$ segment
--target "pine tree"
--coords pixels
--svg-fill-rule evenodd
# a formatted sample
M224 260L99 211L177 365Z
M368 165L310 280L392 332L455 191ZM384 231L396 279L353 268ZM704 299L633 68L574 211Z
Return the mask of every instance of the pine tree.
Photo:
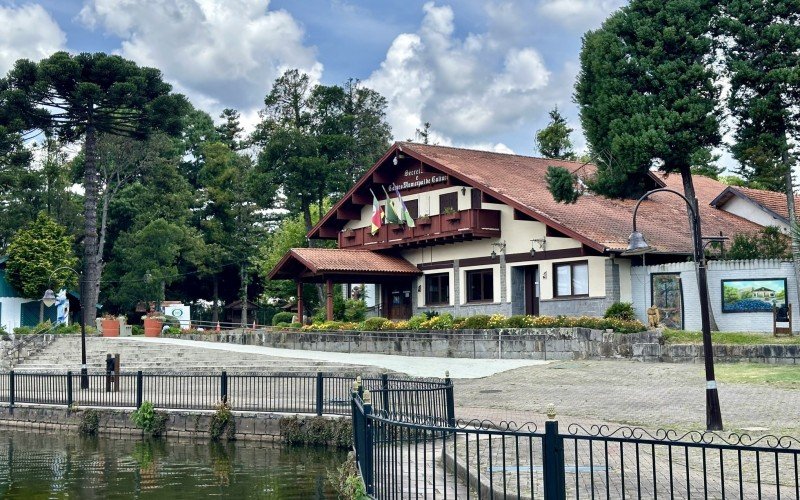
M552 159L573 160L576 158L570 138L570 134L575 130L568 126L566 120L560 113L556 105L549 113L550 121L546 127L536 132L535 139L536 148L538 152L542 157Z

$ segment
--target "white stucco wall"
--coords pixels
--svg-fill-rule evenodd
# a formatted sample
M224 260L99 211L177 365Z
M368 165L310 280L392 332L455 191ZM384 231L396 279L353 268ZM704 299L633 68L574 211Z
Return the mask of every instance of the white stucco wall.
M777 226L785 233L789 233L789 226L783 221L764 209L759 205L751 201L743 199L737 196L733 197L720 208L726 211L751 221L762 226Z
M28 299L13 297L0 297L0 324L9 334L13 329L21 326L21 304L34 301Z
M746 313L721 313L721 279L755 279L786 278L788 300L792 307L793 327L794 332L800 332L797 288L792 263L775 260L754 260L752 261L711 261L708 265L708 284L711 307L715 319L720 331L746 331L771 333L773 328L771 312ZM640 320L646 323L646 310L651 304L650 273L679 273L683 292L684 330L701 330L698 291L694 263L688 262L641 267L633 267L631 271L631 281L634 307Z

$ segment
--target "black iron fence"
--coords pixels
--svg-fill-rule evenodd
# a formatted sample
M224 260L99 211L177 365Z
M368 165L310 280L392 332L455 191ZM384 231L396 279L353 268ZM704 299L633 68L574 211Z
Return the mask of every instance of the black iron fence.
M371 391L381 408L396 419L441 425L454 421L453 386L449 377L442 379L413 379L386 374L376 377L352 377L323 373L235 373L191 374L155 373L92 373L88 375L88 389L82 389L80 372L53 373L12 371L0 375L0 403L21 404L73 405L118 408L137 408L146 400L161 409L188 409L211 410L222 400L228 401L235 410L247 411L345 415L349 414L351 395L354 385Z
M790 437L763 436L755 438L745 435L692 432L681 434L671 431L648 432L642 429L625 427L613 430L605 426L583 427L571 424L564 433L553 415L541 431L533 422L524 424L459 421L446 425L397 419L391 413L381 410L369 394L355 392L351 403L354 427L354 443L359 469L370 496L377 499L416 498L491 498L594 499L647 498L800 499L800 440Z

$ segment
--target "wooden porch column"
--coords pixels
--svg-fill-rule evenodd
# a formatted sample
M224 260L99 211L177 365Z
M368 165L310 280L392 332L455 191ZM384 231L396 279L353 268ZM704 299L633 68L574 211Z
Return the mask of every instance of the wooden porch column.
M332 279L326 279L326 317L327 321L333 321L334 317L333 306L333 284Z
M303 284L301 280L297 280L297 297L298 319L298 323L304 324L303 317L304 308L303 297Z

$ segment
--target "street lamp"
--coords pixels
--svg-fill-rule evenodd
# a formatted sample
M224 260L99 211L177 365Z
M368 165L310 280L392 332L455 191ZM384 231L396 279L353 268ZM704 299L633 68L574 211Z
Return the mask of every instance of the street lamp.
M645 240L643 234L637 230L637 215L640 204L652 194L663 192L671 193L680 197L686 204L691 215L691 225L693 245L693 258L698 271L697 276L700 307L706 380L706 417L708 430L722 430L723 426L714 369L712 345L710 326L710 306L708 296L708 290L703 239L700 234L699 213L685 196L678 192L667 188L662 188L649 191L640 197L635 206L633 214L633 231L629 238L629 245L625 255L640 255L652 250Z
M81 309L79 317L81 330L81 368L80 389L89 389L89 381L86 357L86 337L84 317L84 312L81 300L79 300L79 305L81 305ZM72 272L78 277L80 288L81 298L85 296L84 282L80 273L70 267L62 266L52 271L49 281L52 282L54 274L61 270L68 270ZM41 300L46 307L50 307L54 305L56 300L56 296L52 289L48 288L45 292Z

